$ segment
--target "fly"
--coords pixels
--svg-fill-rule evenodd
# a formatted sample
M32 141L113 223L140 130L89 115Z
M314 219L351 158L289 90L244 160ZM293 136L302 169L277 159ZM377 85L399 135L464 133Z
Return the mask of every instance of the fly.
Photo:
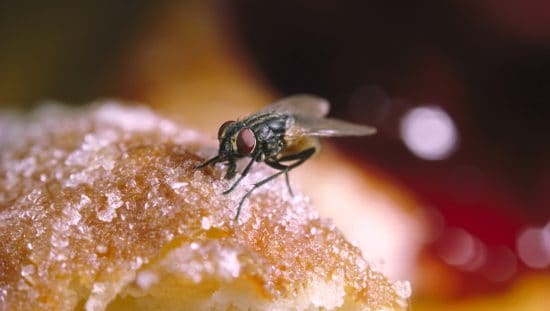
M251 194L256 189L284 173L289 193L293 195L289 180L288 173L311 157L319 148L318 137L353 136L364 136L376 133L376 129L369 126L355 124L340 120L324 117L328 114L330 106L327 100L317 96L309 95L294 95L279 100L264 108L258 112L239 121L228 121L222 124L218 132L219 146L218 155L198 165L197 169L220 162L227 164L225 179L232 179L236 174L236 160L249 156L250 160L237 180L222 194L228 194L235 188L248 173L255 162L262 162L278 171L274 174L254 184L252 188L244 195L238 206L235 221L239 217L243 203Z

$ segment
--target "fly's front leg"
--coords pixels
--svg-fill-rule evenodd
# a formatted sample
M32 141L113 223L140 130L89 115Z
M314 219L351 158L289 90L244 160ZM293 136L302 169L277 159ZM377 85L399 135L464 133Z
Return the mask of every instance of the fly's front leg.
M224 178L228 180L231 179L235 176L236 172L236 165L235 160L231 159L228 163L228 167L225 175Z
M295 168L300 165L308 159L315 153L316 149L315 147L311 147L302 151L301 152L283 157L275 161L266 161L266 163L272 167L280 170L280 171L262 180L257 183L244 195L239 204L236 215L234 220L237 220L240 214L242 206L246 198L255 190L266 183L274 179L284 173L287 174L291 170ZM279 163L281 162L297 160L296 162L290 165L286 165Z
M241 181L248 173L253 163L255 162L259 155L254 155L243 171L241 175L233 185L227 190L223 192L223 194L227 194L231 192Z
M218 155L196 166L195 165L195 169L200 169L211 164L218 162L219 158L219 155Z

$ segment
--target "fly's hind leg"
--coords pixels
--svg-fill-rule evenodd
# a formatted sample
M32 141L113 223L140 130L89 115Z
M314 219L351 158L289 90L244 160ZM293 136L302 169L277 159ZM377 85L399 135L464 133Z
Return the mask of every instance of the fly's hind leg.
M293 168L298 166L304 162L316 152L316 147L311 147L298 153L285 156L279 159L275 160L266 160L265 163L271 167L285 172L285 178L288 190L291 196L294 195L291 187L289 181L289 176L288 172ZM298 160L297 162L291 165L285 165L280 162L284 162L293 161Z
M290 185L289 180L288 169L289 167L290 166L279 163L279 161L272 161L266 160L265 163L269 166L273 168L281 171L284 172L287 186L289 192L293 197L293 192Z
M271 160L273 161L266 160L265 163L270 166L276 169L279 169L280 171L256 183L243 197L240 202L238 206L237 212L234 220L237 220L240 214L242 206L247 197L251 195L252 192L261 186L274 179L282 174L286 174L287 185L291 194L292 194L288 180L288 172L293 169L297 167L303 163L308 159L315 153L316 149L314 146L309 148L295 154L288 155L276 160ZM280 163L281 162L292 161L296 160L296 162L289 165L285 165Z
M293 196L294 196L294 194L290 185L289 179L289 175L287 170L285 173L285 179L287 187L288 190L290 195Z

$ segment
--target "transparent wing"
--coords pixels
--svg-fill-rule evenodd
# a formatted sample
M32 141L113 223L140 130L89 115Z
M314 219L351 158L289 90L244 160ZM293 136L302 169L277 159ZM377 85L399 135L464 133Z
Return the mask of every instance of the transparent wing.
M326 137L343 136L362 136L371 135L376 133L376 128L364 125L356 124L336 119L326 118L316 119L318 118L311 118L296 116L294 119L294 124L287 132L287 136L292 137L296 137L305 135L310 136Z
M265 107L256 113L255 115L270 113L279 113L308 118L321 118L327 115L330 107L329 102L325 99L317 96L306 94L297 94L299 95L294 95L283 98Z

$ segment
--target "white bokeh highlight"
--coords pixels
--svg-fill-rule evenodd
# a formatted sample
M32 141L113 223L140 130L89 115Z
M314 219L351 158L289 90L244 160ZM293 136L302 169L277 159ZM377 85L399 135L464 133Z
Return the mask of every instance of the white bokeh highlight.
M534 269L544 269L550 266L550 223L543 228L533 227L529 227L520 233L516 241L517 253L523 263L527 266Z
M458 133L455 124L447 113L437 106L421 106L408 111L401 120L400 127L400 134L401 138L410 151L420 158L428 160L441 160L446 158L451 155L456 148L458 143Z

